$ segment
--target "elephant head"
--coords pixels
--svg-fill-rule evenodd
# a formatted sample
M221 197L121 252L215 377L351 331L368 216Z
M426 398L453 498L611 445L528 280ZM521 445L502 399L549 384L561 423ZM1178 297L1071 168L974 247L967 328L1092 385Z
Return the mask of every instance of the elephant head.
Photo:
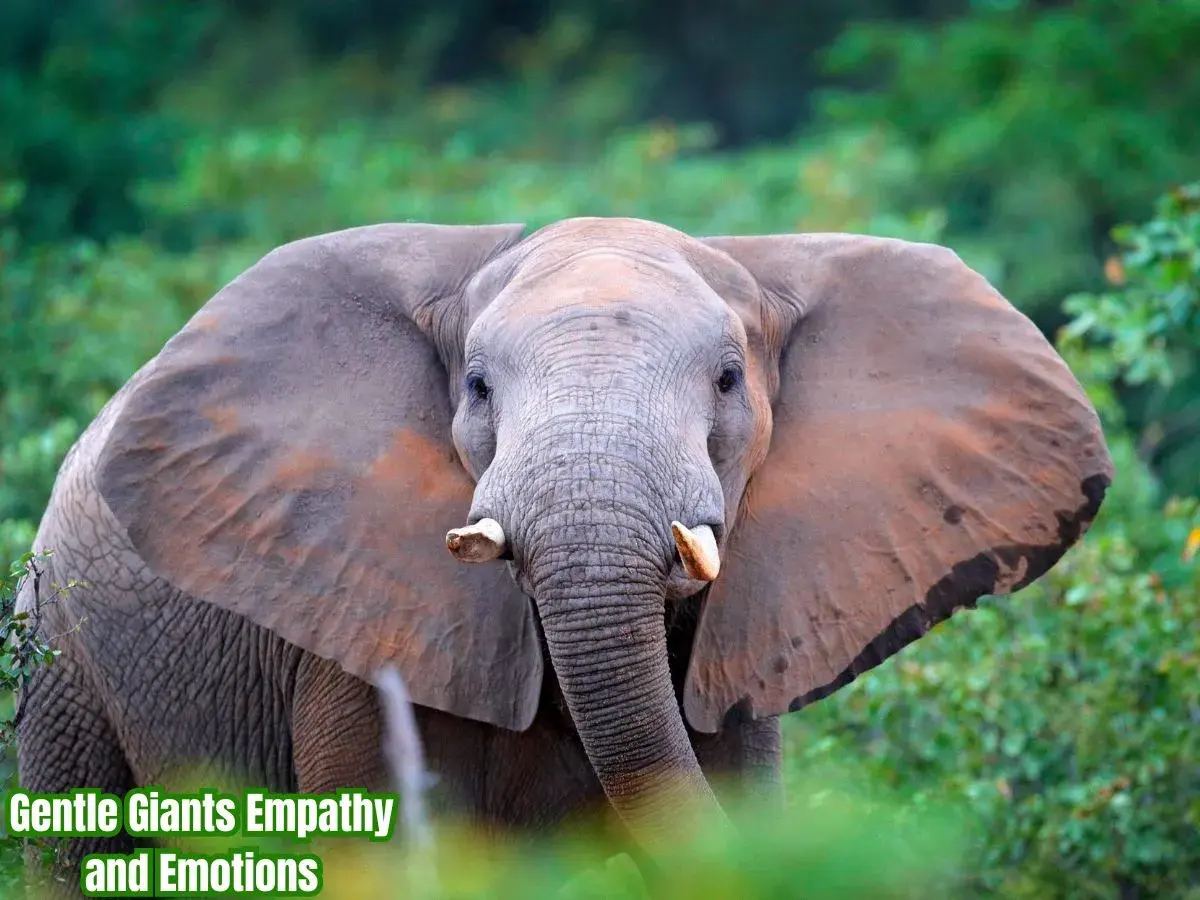
M684 803L716 808L684 726L708 733L740 719L784 714L831 693L983 595L1013 592L1041 575L1082 535L1096 514L1113 471L1095 412L1076 381L1038 329L950 251L933 245L838 234L695 239L662 225L633 219L569 219L524 237L521 226L379 225L302 240L275 250L216 295L132 382L100 461L99 487L149 566L183 590L240 614L365 679L389 663L398 665L417 703L519 731L534 720L543 673L542 639L585 749L612 803L647 850L667 844ZM681 698L671 686L663 609L689 596L704 604Z

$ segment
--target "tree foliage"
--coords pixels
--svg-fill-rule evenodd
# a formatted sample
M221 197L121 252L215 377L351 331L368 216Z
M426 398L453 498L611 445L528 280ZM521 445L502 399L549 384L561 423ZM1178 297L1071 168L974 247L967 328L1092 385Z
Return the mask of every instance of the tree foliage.
M869 79L867 91L827 90L822 106L831 123L884 126L900 135L919 155L922 170L904 199L934 200L948 208L951 237L975 251L1016 300L1050 320L1064 294L1099 282L1099 252L1113 226L1144 214L1145 205L1170 185L1200 176L1200 76L1194 48L1200 43L1200 1L1178 0L1144 3L1121 0L1082 0L1043 7L1023 0L977 3L975 13L922 28L895 23L855 23L825 54L830 72Z

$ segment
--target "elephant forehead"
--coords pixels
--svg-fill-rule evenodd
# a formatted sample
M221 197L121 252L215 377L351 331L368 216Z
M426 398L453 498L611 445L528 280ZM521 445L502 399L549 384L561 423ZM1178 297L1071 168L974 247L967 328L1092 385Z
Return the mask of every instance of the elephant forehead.
M632 217L584 217L565 218L542 228L529 237L530 245L551 247L592 246L607 244L614 245L623 243L635 246L658 245L662 249L678 247L689 240L688 235L665 224L651 220Z
M610 314L617 322L637 316L647 319L683 317L701 319L724 314L725 306L722 300L697 273L680 258L664 258L621 247L602 246L562 255L550 252L538 253L513 279L494 304L497 314L544 317L583 312Z

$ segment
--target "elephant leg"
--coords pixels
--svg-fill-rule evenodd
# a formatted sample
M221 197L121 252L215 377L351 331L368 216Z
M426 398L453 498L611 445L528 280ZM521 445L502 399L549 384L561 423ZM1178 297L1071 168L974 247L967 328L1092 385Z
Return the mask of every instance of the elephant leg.
M433 783L427 798L431 815L476 823L485 821L485 791L488 779L487 762L488 739L492 726L455 716L428 707L415 707L415 717L418 724L426 768L433 777Z
M435 777L428 804L431 815L466 821L495 836L517 832L537 833L560 824L577 813L604 811L607 806L603 791L577 737L561 723L542 714L526 732L515 733L424 707L414 707L428 771ZM292 725L294 778L301 793L324 793L351 786L383 791L391 788L383 747L383 717L375 688L343 671L336 663L306 654L297 673Z
M488 749L490 778L487 785L486 804L489 817L535 833L554 828L576 818L602 817L610 810L603 789L578 737L550 716L543 714L526 731L519 733L492 728Z
M484 824L538 827L558 821L588 798L604 797L577 739L539 721L520 735L425 707L414 708L426 765L436 782L429 798L430 812ZM294 775L298 791L318 794L351 787L383 791L391 788L383 744L383 715L375 687L346 673L336 663L306 653L297 672L292 722Z
M715 734L692 733L692 742L703 772L712 782L722 802L728 802L740 795L752 800L766 800L782 803L784 795L782 773L782 732L780 719L775 716L728 727Z
M431 809L450 817L466 817L481 827L498 832L511 829L535 833L558 825L575 813L606 805L603 791L577 737L554 718L543 713L523 732L514 732L429 709L417 709L428 769L435 775L437 786L431 797Z
M26 707L19 729L18 766L20 787L32 793L65 793L74 788L93 788L122 797L136 785L115 733L89 680L65 653L55 663L37 672L25 689ZM79 868L82 859L92 853L123 854L134 851L134 840L124 832L114 837L89 837L61 839L52 842L57 852L53 867L43 866L40 847L27 843L26 862L31 888L40 888L48 897L80 897Z
M375 690L370 684L347 673L335 662L305 653L297 670L292 721L293 760L294 776L298 790L305 793L329 793L341 788L388 790L388 777L382 741L382 716Z

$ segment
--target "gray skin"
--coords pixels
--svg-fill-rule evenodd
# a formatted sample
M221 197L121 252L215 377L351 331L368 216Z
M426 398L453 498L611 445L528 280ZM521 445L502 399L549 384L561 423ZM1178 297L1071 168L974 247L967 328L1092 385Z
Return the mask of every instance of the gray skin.
M633 220L574 220L551 227L446 276L455 307L430 314L407 294L397 301L436 345L453 415L448 441L475 485L460 524L491 518L502 524L510 548L509 571L536 613L542 672L533 724L519 731L469 719L422 666L399 664L412 689L430 768L441 778L435 804L486 825L541 831L587 811L615 812L620 835L654 858L678 841L693 812L722 816L717 791L744 789L780 798L781 714L826 695L983 594L1014 591L1042 573L1086 530L1112 471L1092 408L1037 330L948 252L935 248L846 237L808 242L703 244L662 226ZM19 756L22 786L43 793L84 785L119 794L136 785L171 785L188 763L204 761L223 774L282 791L386 786L378 703L360 659L307 641L289 618L258 617L251 589L240 607L186 574L154 541L176 526L170 515L137 527L137 503L124 499L120 517L106 498L132 496L102 488L101 459L153 378L145 369L113 399L66 459L36 543L55 550L51 578L87 580L48 613L51 633L86 620L29 688ZM669 526L672 521L714 527L725 568L712 588L685 576ZM69 872L85 852L128 850L129 839L67 841L63 863ZM350 237L331 239L362 267L387 268ZM901 419L881 411L893 396L898 410L922 424L899 438L885 431ZM831 561L810 569L793 549L801 545ZM194 321L183 353L213 327ZM918 558L907 550L919 532L930 549ZM841 549L853 540L877 550L852 556ZM836 387L822 394L803 393L820 377ZM291 265L286 247L262 265ZM996 345L972 346L976 331L992 336ZM753 475L760 486L757 507L746 487ZM872 440L889 452L858 454ZM355 303L373 290L350 285ZM862 306L888 301L887 316ZM412 280L433 293L428 272Z

